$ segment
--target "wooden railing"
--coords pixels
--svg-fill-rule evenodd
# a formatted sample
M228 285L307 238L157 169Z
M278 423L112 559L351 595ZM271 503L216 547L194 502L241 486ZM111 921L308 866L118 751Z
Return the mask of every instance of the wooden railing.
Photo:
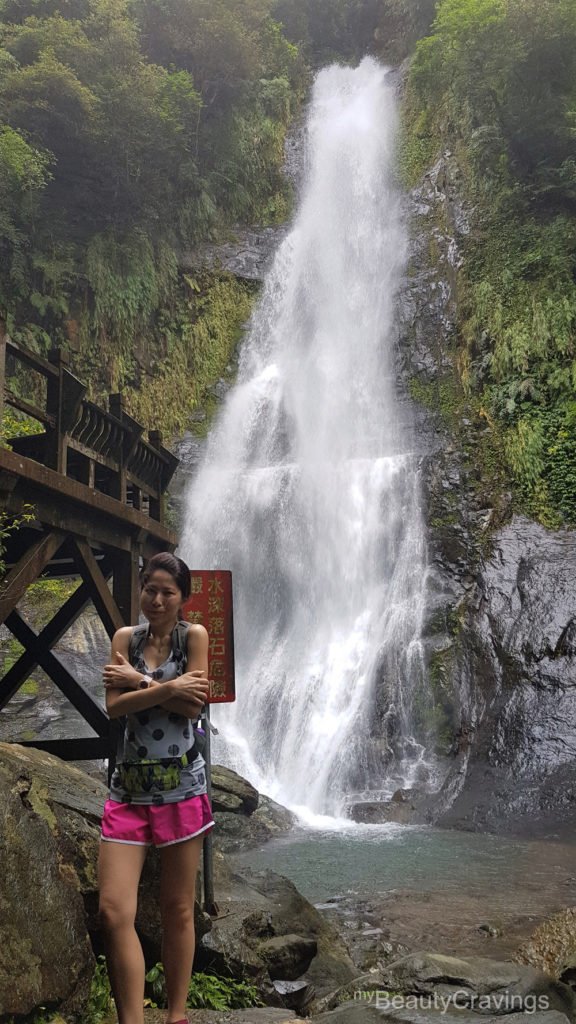
M144 428L125 411L121 394L110 394L108 412L85 398L87 387L69 370L66 356L59 348L51 351L48 360L10 341L0 320L0 415L2 411L2 401L37 421L44 429L29 436L6 438L12 449L20 454L148 515L160 523L163 519L162 497L178 464L178 459L162 445L162 437L159 431L149 431L149 441L143 439ZM40 404L20 396L10 386L10 380L15 377L17 365L41 377L36 391L45 395Z

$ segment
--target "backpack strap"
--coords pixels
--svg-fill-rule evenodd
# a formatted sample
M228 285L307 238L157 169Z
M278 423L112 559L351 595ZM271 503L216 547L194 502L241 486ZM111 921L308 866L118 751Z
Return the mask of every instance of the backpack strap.
M190 623L179 619L176 625L173 634L173 650L178 653L181 661L181 670L183 673L186 669L188 655L188 635L190 627ZM206 746L205 734L203 729L198 727L201 720L201 714L193 727L194 743L192 748L187 752L189 764L200 754L203 754Z
M172 649L174 653L179 673L183 674L185 672L188 659L188 639L189 623L179 620L174 628L172 636Z
M176 624L172 636L172 649L178 656L178 661L181 663L180 668L184 672L188 656L188 633L190 625L187 621L179 620ZM142 655L148 635L149 627L147 624L144 624L133 627L129 642L129 660L132 665L137 657Z
M137 657L142 655L148 634L149 626L145 624L133 627L129 642L129 662L133 665Z

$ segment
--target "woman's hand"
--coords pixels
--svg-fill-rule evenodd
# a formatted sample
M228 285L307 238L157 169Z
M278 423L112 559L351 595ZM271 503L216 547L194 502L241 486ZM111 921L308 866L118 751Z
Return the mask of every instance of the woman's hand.
M167 682L162 685L170 688L171 696L183 699L201 709L209 698L210 684L202 669L196 669L185 673L176 679Z
M120 652L116 652L114 656L115 660L114 664L105 665L103 672L104 685L106 689L138 689L143 676L142 673L137 671Z

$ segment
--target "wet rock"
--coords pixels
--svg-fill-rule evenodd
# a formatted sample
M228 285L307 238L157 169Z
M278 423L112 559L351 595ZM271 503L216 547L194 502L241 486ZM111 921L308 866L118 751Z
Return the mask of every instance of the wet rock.
M571 639L574 620L574 594L576 586L576 546L569 531L553 533L522 517L516 517L493 538L493 553L477 574L479 600L471 610L461 637L461 686L470 703L469 714L475 719L468 769L461 792L448 813L439 819L442 824L497 830L503 832L558 833L563 827L572 829L576 804L576 772L572 750L576 728L576 656Z
M232 811L215 811L214 815L217 826L214 839L217 848L226 854L240 852L262 844L272 838L290 831L296 822L295 816L288 810L262 794L259 794L258 808L249 815Z
M212 805L213 811L221 811L240 814L245 813L243 802L241 798L230 793L216 790L212 795Z
M284 1005L301 1015L305 1015L312 1003L315 995L315 989L313 985L304 978L292 981L279 980L274 982L274 987L282 999Z
M576 950L562 966L559 977L560 981L570 987L576 996Z
M294 884L282 876L270 871L252 873L248 876L251 886L272 904L271 917L278 934L293 932L317 942L317 952L307 972L308 977L315 986L319 996L345 983L355 976L357 972L344 944L334 929L313 906L298 891Z
M413 789L402 788L395 791L391 797L391 801L395 803L409 803L415 794Z
M204 243L196 245L193 250L185 250L180 253L179 260L181 269L189 271L220 268L241 279L258 282L263 281L272 256L286 231L285 227L249 228L237 227L234 232L234 238L228 241L216 243Z
M259 944L257 952L267 965L271 980L285 980L294 981L307 971L318 950L317 940L313 938L307 938L300 935L288 934L269 938Z
M272 872L246 872L232 876L219 886L218 899L220 914L213 922L212 931L199 942L197 953L197 970L213 969L220 973L232 973L234 977L251 979L259 988L266 1002L277 1005L280 998L271 981L266 951L275 950L275 967L272 972L277 976L281 957L289 980L295 977L288 956L280 952L287 935L293 951L294 936L298 939L300 963L304 965L304 948L308 959L314 946L318 949L306 973L307 979L321 996L351 980L357 973L344 944L335 930L311 904L301 895L290 881ZM284 941L266 945L276 938Z
M213 765L211 770L213 806L215 810L231 811L250 815L257 809L259 801L259 795L256 789L246 780L230 769L217 765ZM235 798L231 802L230 797Z
M416 805L407 801L392 800L375 802L363 802L350 805L348 812L353 821L366 824L377 824L391 822L402 824L409 824L415 820Z
M235 905L233 910L228 906L224 907L221 895L219 893L219 907L220 913L210 930L197 945L195 960L195 970L249 982L256 986L265 1002L271 1005L281 1006L282 1002L275 994L265 963L248 943L242 929L242 909ZM250 906L244 906L244 913L248 912Z
M430 953L419 953L410 955L389 965L381 971L383 988L395 992L428 995L435 993L456 999L459 1006L480 1009L485 1013L509 1013L531 1007L553 1009L572 1014L576 1006L571 990L535 968L506 961L502 962L483 958L459 958Z

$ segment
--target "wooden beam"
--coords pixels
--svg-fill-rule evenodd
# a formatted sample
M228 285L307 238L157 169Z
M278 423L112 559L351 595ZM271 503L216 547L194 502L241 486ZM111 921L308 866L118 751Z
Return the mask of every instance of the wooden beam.
M90 592L83 582L44 628L38 636L38 643L48 650L52 648L76 620L90 600ZM29 650L25 650L15 663L0 681L0 710L5 707L15 693L36 667L37 663L33 653Z
M134 545L129 552L115 552L110 555L113 568L113 595L125 623L132 625L138 623L140 608L140 595L139 572L140 555L138 547Z
M43 534L39 539L22 557L9 574L0 591L0 623L4 622L16 606L30 584L38 578L47 564L63 543L64 537L60 532L55 531L48 534Z
M32 418L49 427L55 427L56 421L55 417L49 414L44 410L26 401L13 393L9 389L5 388L5 402L12 407L17 409Z
M87 689L73 677L55 655L46 649L38 637L14 610L6 620L6 624L16 638L29 653L34 656L36 662L56 685L95 732L100 736L106 736L109 729L108 718L102 706L97 703Z
M7 343L7 353L37 372L48 378L58 377L58 370L48 361L36 353L21 347L8 338Z
M125 505L109 496L68 478L32 460L5 449L0 449L0 468L19 477L19 491L34 489L35 495L47 497L51 494L56 497L60 513L67 512L71 507L76 513L80 509L86 521L99 514L109 522L109 536L115 531L117 535L137 534L138 530L142 530L153 539L154 544L159 542L158 550L177 546L177 538L175 534L141 512ZM111 546L124 547L121 543L115 545L113 539L104 541ZM78 530L79 535L86 535L86 524L83 530ZM45 521L39 513L39 521ZM25 496L23 500L34 500Z
M93 602L106 630L111 638L118 629L132 623L125 621L112 594L109 589L105 578L88 543L78 538L73 538L73 551L76 563L86 586L90 593Z
M49 753L65 761L80 760L97 760L109 758L110 752L110 736L88 737L84 738L40 741L17 741L21 746L35 748Z

